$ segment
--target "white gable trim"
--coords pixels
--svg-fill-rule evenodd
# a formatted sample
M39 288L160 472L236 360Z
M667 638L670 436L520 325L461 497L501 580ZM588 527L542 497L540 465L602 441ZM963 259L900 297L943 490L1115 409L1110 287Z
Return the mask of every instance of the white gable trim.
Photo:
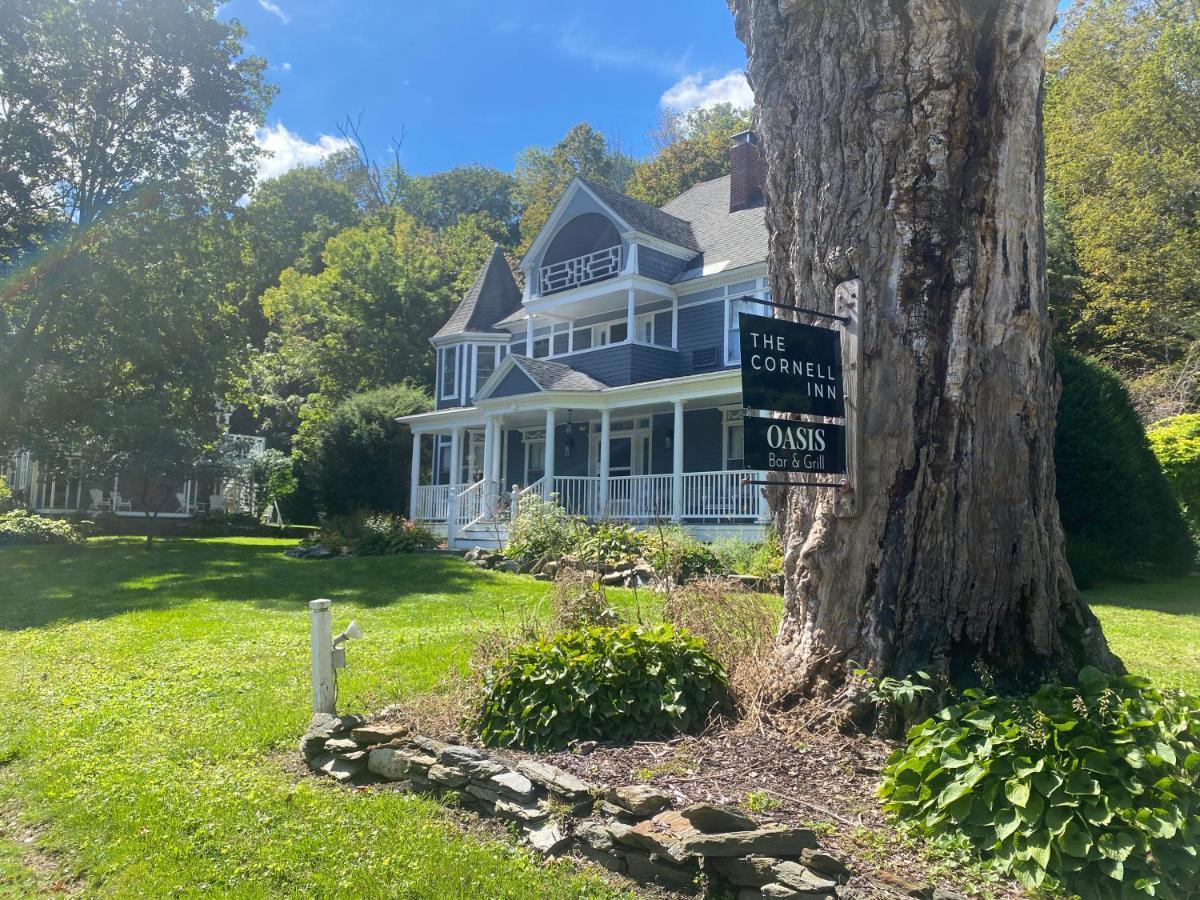
M539 393L544 393L544 389L540 386L535 378L522 366L510 352L497 367L476 393L475 400L477 402L489 399L494 391L513 368L519 369L530 381Z

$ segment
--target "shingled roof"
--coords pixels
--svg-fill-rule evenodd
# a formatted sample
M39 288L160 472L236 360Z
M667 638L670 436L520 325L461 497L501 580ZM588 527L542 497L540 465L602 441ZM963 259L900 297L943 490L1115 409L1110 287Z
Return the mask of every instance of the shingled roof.
M454 312L434 337L446 337L466 332L483 333L503 331L494 324L510 315L521 307L522 295L498 243L488 260L480 270L474 282Z
M556 390L592 391L605 389L607 385L562 363L539 359L535 359L517 354L511 354L510 358L544 391Z
M688 221L702 253L675 281L686 281L708 272L728 270L764 261L767 257L768 239L764 207L760 205L731 213L729 209L730 175L695 185L666 204L663 209L676 217Z
M670 213L591 180L580 178L581 182L585 185L607 206L637 231L698 252L703 249L697 240L689 222Z

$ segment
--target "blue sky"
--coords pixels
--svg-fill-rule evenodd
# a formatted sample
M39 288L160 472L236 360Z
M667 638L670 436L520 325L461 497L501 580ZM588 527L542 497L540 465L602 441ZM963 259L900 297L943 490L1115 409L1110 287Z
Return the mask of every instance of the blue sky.
M383 156L391 138L405 132L401 161L416 174L474 162L511 170L516 152L531 144L552 145L575 123L586 120L637 156L647 152L647 134L665 107L687 107L723 99L750 99L741 72L746 60L724 0L610 0L588 3L549 0L394 2L327 0L230 0L217 13L222 19L237 18L248 28L247 49L269 60L269 77L280 89L259 140L276 153L264 174L315 160L338 145L337 123L347 114L363 114L363 134L372 153Z

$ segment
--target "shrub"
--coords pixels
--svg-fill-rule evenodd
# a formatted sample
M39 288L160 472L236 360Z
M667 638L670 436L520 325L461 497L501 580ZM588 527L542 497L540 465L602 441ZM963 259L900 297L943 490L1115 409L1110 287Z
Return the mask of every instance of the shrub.
M619 615L609 604L603 587L588 573L565 569L557 575L551 594L551 623L555 633L595 626L612 626L619 623Z
M572 516L555 502L543 500L540 496L529 495L520 499L517 515L511 525L505 552L510 558L524 562L558 559L575 551L585 528L582 520Z
M660 527L647 536L647 559L659 577L677 583L721 571L720 562L711 547L695 538L678 526Z
M41 517L26 509L15 509L0 515L0 545L37 544L68 544L79 543L85 540L84 536L76 527L66 520Z
M1056 356L1062 381L1055 449L1058 501L1067 541L1068 558L1076 580L1082 587L1109 576L1145 572L1167 575L1186 574L1196 554L1186 523L1148 443L1127 392L1116 373L1096 362L1070 351L1060 350Z
M584 561L597 566L608 566L627 561L635 561L641 557L646 541L644 536L629 525L621 523L599 522L588 530L579 545L578 554Z
M441 540L432 531L420 525L386 513L360 511L350 516L332 518L325 521L318 532L309 542L336 548L345 548L355 556L375 556L431 550L439 546Z
M478 726L482 741L489 746L513 746L531 749L556 749L581 739L612 740L647 739L689 730L703 723L712 711L725 701L725 676L719 663L709 654L702 639L664 623L651 629L632 626L575 630L514 648L485 674Z
M354 510L366 508L400 513L407 509L410 481L411 432L396 421L397 417L430 409L431 401L425 390L406 383L402 383L351 396L336 406L326 419L301 443L300 452L317 507L324 515L350 515Z
M0 514L10 511L14 505L14 496L12 490L4 476L0 474Z
M1196 847L1200 839L1200 700L1152 687L1145 678L1109 677L1089 666L1080 673L1078 687L1046 685L1030 698L989 697L975 690L964 691L961 701L909 730L907 746L889 757L880 791L886 809L930 836L966 837L971 845L1029 888L1062 886L1087 898L1142 896L1190 896L1200 876Z
M1200 414L1185 414L1158 422L1148 430L1148 437L1151 447L1176 495L1194 528L1200 529Z
M782 573L783 560L780 540L776 531L771 527L761 542L748 542L739 538L724 538L714 541L710 546L722 570L739 574L765 577Z

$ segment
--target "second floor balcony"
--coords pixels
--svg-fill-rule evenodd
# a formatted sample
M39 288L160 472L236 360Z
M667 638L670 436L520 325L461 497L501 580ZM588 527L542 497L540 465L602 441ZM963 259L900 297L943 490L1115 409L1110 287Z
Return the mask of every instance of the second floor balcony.
M592 252L540 266L538 284L538 294L545 295L560 292L616 276L622 271L623 249L621 243Z

